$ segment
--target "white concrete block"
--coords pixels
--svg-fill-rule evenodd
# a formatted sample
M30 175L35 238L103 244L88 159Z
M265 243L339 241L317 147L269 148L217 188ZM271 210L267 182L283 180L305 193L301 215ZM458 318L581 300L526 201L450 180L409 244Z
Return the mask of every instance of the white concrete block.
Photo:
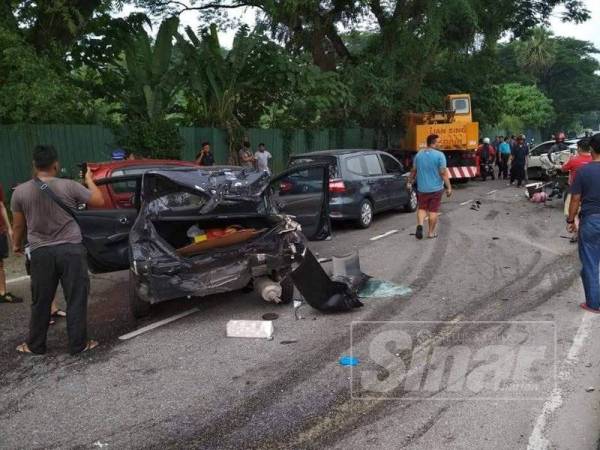
M273 337L274 327L272 321L260 320L231 320L227 322L226 331L227 337L252 338L270 339Z

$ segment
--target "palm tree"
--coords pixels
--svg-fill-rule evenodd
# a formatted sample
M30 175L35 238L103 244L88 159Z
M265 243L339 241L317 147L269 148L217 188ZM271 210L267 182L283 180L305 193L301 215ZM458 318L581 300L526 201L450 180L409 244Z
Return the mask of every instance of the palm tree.
M536 78L542 77L551 68L555 61L556 57L556 47L554 42L552 33L539 27L533 30L532 36L527 40L520 43L517 48L518 63L521 68Z

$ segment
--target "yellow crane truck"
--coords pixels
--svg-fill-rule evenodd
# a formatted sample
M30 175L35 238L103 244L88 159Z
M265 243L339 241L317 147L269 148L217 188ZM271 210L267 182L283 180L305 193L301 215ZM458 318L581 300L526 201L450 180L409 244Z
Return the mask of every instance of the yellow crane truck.
M480 173L476 157L476 151L478 147L479 127L478 123L472 121L472 106L470 94L453 94L446 97L444 110L421 113L409 113L405 115L405 126L406 134L402 141L400 150L392 152L403 161L406 167L412 167L412 160L419 150L426 148L426 140L428 135L435 134L439 135L439 148L446 156L449 171L451 179L466 179L475 178Z

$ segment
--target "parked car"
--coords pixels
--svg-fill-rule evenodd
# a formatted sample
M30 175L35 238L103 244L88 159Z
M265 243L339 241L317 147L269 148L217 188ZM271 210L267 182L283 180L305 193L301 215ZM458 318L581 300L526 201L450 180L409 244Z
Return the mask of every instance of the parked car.
M531 149L529 154L527 170L528 179L542 179L544 176L544 170L540 159L541 155L547 154L551 147L555 144L554 140L541 143ZM566 149L557 154L553 154L553 162L560 165L567 161L576 151L578 139L570 139L565 141Z
M197 167L197 164L188 161L174 160L163 160L143 159L141 160L128 160L108 162L92 163L87 164L93 175L94 180L103 180L115 177L126 177L133 176L133 178L123 179L117 182L104 184L100 186L105 202L103 209L125 209L134 207L133 202L135 197L137 182L137 176L151 170L184 167Z
M415 211L417 206L416 192L407 183L408 174L398 160L386 152L374 150L328 150L291 156L289 167L294 167L300 164L313 163L327 163L330 168L329 192L330 196L330 218L336 220L354 220L362 229L371 226L374 214L388 210ZM300 172L285 180L283 188L289 192L310 192L313 188Z
M328 201L328 168L324 165L299 165L274 178L263 172L228 166L205 167L177 167L116 175L97 180L98 185L118 193L116 187L126 185L134 198L125 203L117 201L110 209L84 209L73 212L81 228L91 272L98 273L130 269L129 295L132 312L138 317L147 313L150 306L159 302L182 297L197 297L241 289L255 282L264 288L270 284L281 290L279 301L288 302L292 300L293 284L288 276L294 263L304 254L305 238L323 239L329 236ZM300 174L313 188L310 193L280 192L281 181ZM205 250L190 238L202 232L209 234Z

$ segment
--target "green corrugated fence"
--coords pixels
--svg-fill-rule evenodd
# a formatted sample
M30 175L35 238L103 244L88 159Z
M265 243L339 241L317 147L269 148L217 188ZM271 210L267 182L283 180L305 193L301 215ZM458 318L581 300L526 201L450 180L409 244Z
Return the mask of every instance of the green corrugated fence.
M71 174L77 173L77 164L85 162L109 161L111 153L116 147L114 135L110 129L95 125L0 125L0 181L7 195L10 186L29 179L31 174L31 152L36 144L52 144L57 148L62 166ZM336 148L374 148L377 144L377 136L375 131L370 129L330 129L308 130L248 129L246 133L254 151L262 141L273 156L273 167L276 173L285 168L290 155L300 153ZM210 141L217 164L224 164L228 162L227 134L225 130L214 128L202 128L184 127L179 130L184 142L182 159L193 160L203 141Z

